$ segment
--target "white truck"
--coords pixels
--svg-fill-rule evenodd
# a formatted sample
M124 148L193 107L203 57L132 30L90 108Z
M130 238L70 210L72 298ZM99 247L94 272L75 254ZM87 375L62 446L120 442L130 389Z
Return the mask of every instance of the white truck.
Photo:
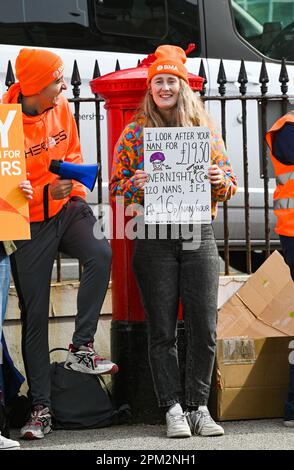
M206 96L218 95L217 77L221 58L226 72L226 96L239 94L238 76L240 67L240 60L244 59L248 78L247 95L260 95L259 77L262 59L265 59L269 81L267 85L269 94L281 94L279 78L282 57L286 58L289 77L288 94L293 96L294 54L294 0L49 0L0 0L1 11L0 20L0 93L6 91L5 82L8 60L14 65L15 59L21 47L40 47L49 48L62 56L65 64L65 78L70 82L74 62L76 59L81 79L80 97L92 96L88 81L92 79L95 62L97 58L101 75L114 71L118 59L121 69L135 67L137 63L160 44L176 44L186 49L189 43L196 43L196 49L188 56L187 67L190 72L197 74L202 58L207 78ZM244 197L241 102L236 99L226 103L226 142L232 165L238 176L239 188L237 194L229 204L230 246L235 249L231 254L231 264L243 269L245 258ZM248 145L250 222L253 257L259 257L264 247L264 192L260 164L260 136L258 130L258 104L253 100L247 103L248 120L247 125ZM80 103L80 127L82 147L86 162L93 163L96 159L95 122L95 109L93 103ZM101 129L103 200L108 201L107 124L103 107L101 107L100 121ZM220 103L210 100L207 105L220 127ZM221 210L215 226L216 236L221 246L223 234ZM273 193L274 183L271 179L269 193ZM90 202L95 202L97 196L90 195ZM70 85L66 96L72 97ZM271 238L277 240L271 227ZM271 226L275 223L272 216Z

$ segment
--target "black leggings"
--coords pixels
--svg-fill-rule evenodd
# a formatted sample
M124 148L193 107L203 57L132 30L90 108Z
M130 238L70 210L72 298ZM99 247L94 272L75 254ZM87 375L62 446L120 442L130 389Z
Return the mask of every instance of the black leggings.
M41 404L50 407L50 379L48 333L48 318L51 276L54 260L58 250L80 261L83 267L83 271L77 298L77 310L73 343L76 347L93 341L101 308L104 300L109 281L111 260L111 250L106 238L96 239L93 234L93 230L96 220L91 209L87 203L80 198L76 198L69 201L57 215L52 217L49 221L31 224L31 240L21 241L16 242L17 250L12 257L12 269L16 287L20 302L22 325L22 350L30 394L34 405Z

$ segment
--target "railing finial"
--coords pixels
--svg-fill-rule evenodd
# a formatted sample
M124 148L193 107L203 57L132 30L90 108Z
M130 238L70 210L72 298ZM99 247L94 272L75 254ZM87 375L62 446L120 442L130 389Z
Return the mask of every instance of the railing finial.
M98 63L98 61L96 58L95 62L93 74L93 79L100 77L101 75Z
M226 92L226 88L225 85L227 82L225 71L222 59L221 58L219 69L217 80L217 82L219 85L218 91L221 96L224 96Z
M12 67L11 62L9 59L8 63L6 76L5 80L5 84L7 87L8 88L15 83L15 78Z
M248 83L247 73L246 71L245 64L243 59L241 59L240 72L239 70L238 82L240 85L239 89L241 95L245 95L247 90L246 84Z
M266 60L262 59L262 64L260 74L259 81L261 84L261 94L264 95L267 93L268 89L267 84L269 81L265 61Z
M288 89L288 85L287 84L289 81L286 64L285 58L282 58L281 68L279 77L279 81L281 84L281 90L284 95L287 94Z
M203 87L201 91L200 90L200 95L203 96L205 95L206 91L207 78L204 65L203 59L201 59L198 75L204 79L203 83Z
M78 68L77 61L75 60L74 62L73 71L71 79L71 84L73 87L73 94L75 98L78 98L80 95L80 90L81 80Z

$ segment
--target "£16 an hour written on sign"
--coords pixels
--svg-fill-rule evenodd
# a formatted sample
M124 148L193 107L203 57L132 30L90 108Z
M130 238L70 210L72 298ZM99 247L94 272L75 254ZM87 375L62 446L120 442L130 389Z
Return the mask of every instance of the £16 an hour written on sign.
M211 222L211 187L208 177L208 169L210 165L210 130L206 127L176 127L172 128L144 128L144 168L148 176L144 191L145 206L144 208L145 224L181 224L190 223L195 224Z

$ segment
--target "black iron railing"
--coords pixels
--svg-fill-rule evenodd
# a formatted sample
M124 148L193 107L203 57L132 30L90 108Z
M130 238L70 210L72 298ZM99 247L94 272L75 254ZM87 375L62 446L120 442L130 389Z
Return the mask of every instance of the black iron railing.
M207 79L202 59L198 74L204 78L204 86L200 94L202 99L205 103L215 101L220 103L220 124L223 138L225 143L231 129L227 129L226 122L226 109L229 101L238 101L241 105L242 127L242 142L240 142L240 151L243 161L244 211L244 246L240 248L246 251L246 269L249 275L252 271L251 259L252 245L250 222L251 209L250 204L249 182L250 170L248 162L248 143L247 126L249 118L247 108L248 102L253 100L259 105L260 115L259 135L262 158L262 171L264 202L264 239L260 245L268 258L272 248L270 236L270 217L269 180L269 172L268 168L269 156L264 137L268 127L267 113L271 102L280 102L280 115L286 114L289 105L288 84L289 80L285 63L282 59L279 79L281 94L272 95L268 94L268 84L269 80L265 60L262 61L259 79L260 87L260 93L252 95L247 93L247 85L248 81L245 63L241 59L239 74L235 81L239 84L239 94L234 95L226 93L226 86L227 82L225 68L221 59L217 79L219 95L207 96ZM78 130L80 133L80 103L93 103L95 110L96 154L99 165L97 196L97 202L98 208L103 201L102 178L102 171L104 164L101 154L101 143L100 110L102 100L97 95L90 97L80 97L81 80L77 63L75 60L71 80L73 98L68 99L74 105L74 114ZM223 237L217 242L221 247L225 264L225 274L230 274L230 230L229 203L224 203L222 207L223 215ZM10 60L8 64L5 85L9 88L15 81ZM60 254L57 258L57 281L61 281L61 259ZM93 79L101 76L97 60L94 65ZM115 70L119 70L120 66L117 60ZM88 138L94 139L93 135ZM81 274L81 267L79 273Z

